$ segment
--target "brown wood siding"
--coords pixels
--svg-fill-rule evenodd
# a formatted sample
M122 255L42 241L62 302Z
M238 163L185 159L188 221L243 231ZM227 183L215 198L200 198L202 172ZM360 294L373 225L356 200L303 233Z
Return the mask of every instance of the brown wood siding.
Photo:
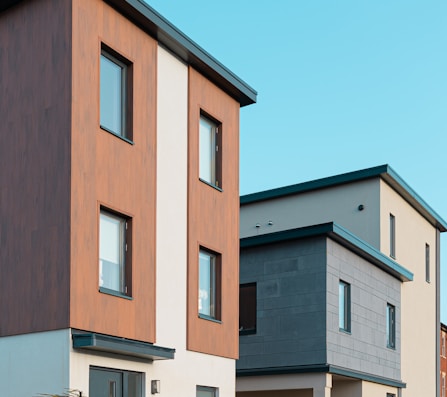
M190 66L189 73L189 92L188 195L188 249L187 348L190 350L232 358L238 358L238 302L239 280L239 103L223 92ZM222 262L222 286L221 323L198 318L198 258L200 246L220 253ZM201 111L222 123L222 192L199 180L199 144L198 140L200 115Z
M155 236L156 138L156 59L157 43L125 18L101 0L73 0L73 89L72 144L71 247L71 327L106 334L150 342L155 342ZM132 217L132 301L98 292L99 224L99 211L100 205ZM132 62L133 84L133 145L99 128L99 87L101 42Z
M71 6L69 1L49 0L24 2L0 14L0 84L1 88L0 105L0 336L58 329L67 327L69 322L70 196L70 149L71 53Z

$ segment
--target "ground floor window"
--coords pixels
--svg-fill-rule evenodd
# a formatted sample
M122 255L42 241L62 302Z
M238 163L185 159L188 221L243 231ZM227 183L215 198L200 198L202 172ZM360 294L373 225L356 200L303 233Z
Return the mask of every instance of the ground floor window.
M94 367L90 367L89 376L89 396L94 397L143 397L143 373L127 371Z
M201 386L197 386L196 395L196 397L218 397L218 390L217 388Z

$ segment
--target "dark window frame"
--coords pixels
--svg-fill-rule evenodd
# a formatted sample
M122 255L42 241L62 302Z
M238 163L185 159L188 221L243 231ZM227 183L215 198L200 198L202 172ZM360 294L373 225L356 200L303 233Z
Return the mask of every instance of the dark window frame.
M390 223L390 257L394 259L396 258L396 219L394 215L390 213L389 219Z
M201 391L203 392L207 392L211 393L211 396L214 397L218 397L218 391L219 389L215 387L201 386L197 385L196 387L196 397L198 393L197 392Z
M339 330L346 333L351 333L351 284L345 281L340 279L339 282ZM340 294L340 290L343 286L343 307L341 307ZM340 324L342 314L343 316L343 325Z
M101 116L102 111L101 88L100 89L100 128L133 145L133 63L102 42L101 45L100 62L103 57L121 68L121 92L120 96L121 100L121 131L115 131L102 123ZM102 71L100 65L100 86L102 81Z
M99 210L98 229L98 260L101 261L101 251L100 247L101 235L101 228L100 224L101 216L103 215L120 220L124 222L122 231L124 240L123 243L123 263L119 264L122 269L123 274L119 281L123 284L119 291L117 290L99 285L99 292L127 299L132 299L132 222L132 218L124 214L101 205ZM98 275L101 275L100 267L98 267ZM98 278L98 284L100 284L99 276ZM99 262L97 266L102 266Z
M222 123L204 111L200 109L199 126L199 180L212 187L222 192L223 181L222 183L222 170L223 168L222 163L223 159L222 146ZM214 159L210 165L211 169L210 171L211 175L211 180L202 177L201 172L201 155L202 151L201 128L201 122L203 118L207 123L212 125L212 130L215 136L211 139L214 147L214 151L211 147L212 152L210 156Z
M430 265L430 245L426 243L425 246L425 274L426 282L429 283L431 282Z
M387 343L387 347L391 349L396 349L396 308L393 304L387 303L386 323Z
M198 265L198 292L199 296L198 305L198 316L200 318L217 322L221 322L221 318L222 312L221 308L222 304L222 255L218 252L209 249L201 245L199 246ZM210 287L213 293L209 304L210 314L207 314L200 311L200 283L201 279L200 274L200 254L205 254L214 260L213 265L215 269L210 269L210 279L212 275L214 275L213 280L210 280Z
M98 372L118 374L122 375L122 393L123 397L144 397L144 382L145 378L144 373L140 372L117 369L108 368L93 366L89 366L89 396L91 395L90 391L93 373ZM138 385L134 385L138 388L137 389L131 388L133 392L129 392L130 386L129 378L134 375L137 379ZM113 382L109 381L109 395L113 396L117 389L113 390L114 386L116 389L116 384L113 384Z

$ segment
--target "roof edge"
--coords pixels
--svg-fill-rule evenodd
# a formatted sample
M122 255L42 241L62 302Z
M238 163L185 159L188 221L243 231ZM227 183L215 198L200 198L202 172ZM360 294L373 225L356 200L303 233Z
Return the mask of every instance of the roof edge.
M369 244L341 226L333 222L327 223L309 226L253 236L240 239L240 248L247 248L261 245L270 244L310 237L325 235L367 260L379 268L403 282L413 281L414 274Z
M240 206L275 199L282 198L288 196L346 184L374 178L381 178L386 182L402 197L426 219L434 226L442 232L447 231L447 222L424 201L392 168L386 164L355 171L296 184L240 196Z

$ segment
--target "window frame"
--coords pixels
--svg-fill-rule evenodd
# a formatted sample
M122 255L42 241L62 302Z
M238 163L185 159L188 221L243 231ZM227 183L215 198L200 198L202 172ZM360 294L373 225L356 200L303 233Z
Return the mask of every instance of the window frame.
M430 263L430 245L426 243L425 246L425 278L427 283L429 283L431 282Z
M396 220L395 216L391 213L390 213L389 217L389 221L390 231L389 229L390 235L390 257L394 259L396 258Z
M395 350L396 348L396 307L390 303L387 303L386 314L386 337L387 341L386 342L387 348L389 348Z
M100 109L100 128L129 143L133 144L133 110L133 66L131 62L114 50L103 43L101 44L100 61L100 99L99 103ZM112 126L104 124L103 114L106 110L102 100L102 89L104 72L103 74L103 58L119 67L121 71L120 78L120 101L120 126L117 132Z
M98 284L99 292L128 299L132 299L132 285L131 281L132 277L132 257L131 253L132 241L132 219L124 214L114 211L100 205L99 215L98 230ZM119 266L118 277L119 289L110 288L104 286L104 282L102 276L104 272L103 268L105 259L102 258L103 254L101 251L102 242L101 244L101 220L112 220L118 222L119 228L119 234L118 239L120 247L117 248L120 250L119 255L120 263L111 263Z
M198 141L199 151L199 180L216 189L222 192L222 123L217 120L202 110L200 111L199 126L199 137ZM204 150L204 142L203 138L202 121L211 127L210 130L211 136L209 141L208 150ZM207 157L209 157L209 167L204 167L204 162ZM206 172L210 174L209 177L202 172L203 168L207 168Z
M351 334L351 284L345 281L340 279L339 282L339 302L338 306L339 310L339 331Z
M198 392L208 392L210 397L218 397L219 395L219 389L215 387L202 386L198 385L196 387L196 397L198 396Z
M447 338L445 333L442 333L441 336L441 355L442 357L446 357L447 352L446 351L447 349L446 344L447 344L446 340Z
M91 395L90 391L92 379L92 373L97 372L102 372L106 374L120 374L122 382L122 392L123 396L128 397L130 396L129 387L129 377L132 375L137 377L137 390L132 390L137 392L137 397L144 397L144 386L145 374L141 372L125 370L108 368L93 366L89 366L89 395ZM113 395L113 392L111 392L112 382L109 381L109 395ZM133 392L132 395L134 397L135 395Z
M200 318L219 322L221 321L221 284L222 280L221 263L221 254L201 246L200 245L198 255L198 315ZM209 275L209 283L203 287L202 280L205 281L206 277L202 277L202 267L205 263L200 261L204 257L210 258L209 263L210 268L206 270ZM201 293L201 289L203 292L206 288L210 298L207 307L210 310L205 310L202 308Z
M256 334L257 328L257 282L248 283L240 284L239 289L239 335L245 335ZM244 328L244 324L249 324L248 326ZM246 292L241 292L244 290Z

